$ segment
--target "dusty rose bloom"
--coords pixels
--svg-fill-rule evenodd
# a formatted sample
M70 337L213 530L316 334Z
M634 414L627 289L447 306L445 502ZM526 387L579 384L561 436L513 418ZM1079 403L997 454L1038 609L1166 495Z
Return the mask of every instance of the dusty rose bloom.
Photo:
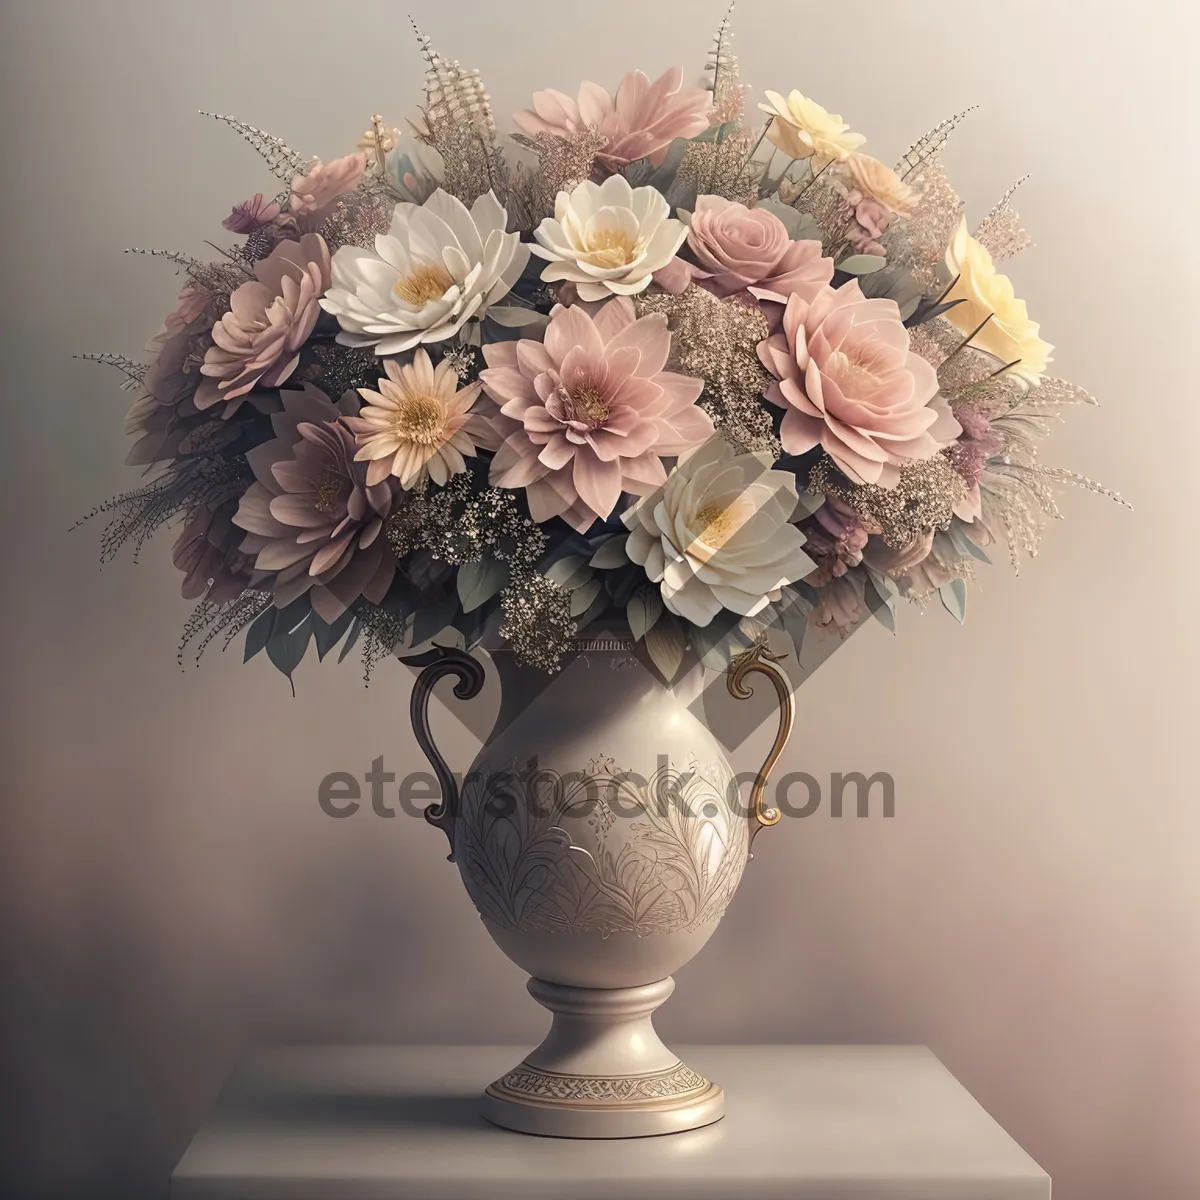
M611 173L633 161L648 156L652 164L660 166L673 139L694 137L708 128L712 102L712 94L705 89L683 85L683 68L674 66L652 83L640 70L625 75L614 97L598 84L587 82L581 84L577 100L553 88L533 94L533 111L526 110L515 113L514 121L525 134L547 133L571 140L591 126L609 137L596 161Z
M393 578L396 562L381 529L398 495L398 486L389 478L374 487L366 483L366 464L355 462L356 442L342 420L343 412L317 389L307 385L302 391L283 391L283 410L271 417L276 439L251 449L245 456L257 480L242 497L233 522L246 532L240 549L252 557L257 571L274 573L272 587L277 607L283 607L301 594L310 593L314 610L327 622L335 621L360 595L375 603L381 602Z
M488 365L480 377L487 392L501 408L488 418L503 441L492 462L490 480L493 486L526 489L532 518L539 523L559 514L578 530L585 531L597 517L610 516L623 491L646 495L667 480L661 456L674 456L700 445L714 432L711 419L696 404L703 381L665 370L671 344L666 318L658 313L637 318L632 301L623 295L609 301L592 317L580 306L554 309L542 343L528 339L487 344L483 350Z
M223 604L237 597L249 584L252 574L252 561L238 549L243 533L231 523L238 502L232 501L212 510L205 507L194 512L185 524L174 546L172 556L173 564L185 574L180 594L186 599L197 599L203 596L212 603Z
M338 197L353 191L361 181L366 168L366 155L359 152L325 163L316 162L307 175L293 177L289 210L295 217L304 217L311 223L323 218Z
M321 312L318 302L329 285L331 260L327 245L319 235L310 233L278 244L267 258L254 264L255 279L239 286L231 295L230 310L217 322L212 331L213 342L199 371L206 377L194 400L201 409L226 401L226 416L232 415L248 392L257 387L276 388L288 379L298 363L300 349L311 333Z
M280 214L280 206L273 201L266 201L262 193L256 193L254 197L234 207L229 215L221 222L224 228L234 233L249 235L270 224Z
M827 495L823 504L804 525L807 540L805 549L817 565L815 570L805 577L805 581L817 587L822 587L863 561L863 551L868 542L868 534L851 508L836 496Z
M767 209L753 208L717 196L705 195L699 197L689 223L688 244L698 263L711 277L702 284L720 296L729 296L756 284L785 296L796 291L810 296L832 280L834 269L833 260L822 257L820 241L792 241L782 221Z
M818 603L809 616L809 623L822 632L835 633L842 639L857 626L864 614L863 600L859 589L848 576L842 576L817 590Z
M892 223L893 215L883 204L871 197L863 197L854 206L854 222L847 232L847 239L857 254L886 256L886 250L879 240Z
M820 445L852 482L894 486L903 461L928 459L962 431L939 392L935 368L910 350L909 336L894 300L865 298L856 280L836 289L825 287L809 301L797 293L787 298L756 288L751 291L765 303L777 331L758 345L759 358L775 378L765 395L785 411L780 433L783 448L790 454L802 454Z

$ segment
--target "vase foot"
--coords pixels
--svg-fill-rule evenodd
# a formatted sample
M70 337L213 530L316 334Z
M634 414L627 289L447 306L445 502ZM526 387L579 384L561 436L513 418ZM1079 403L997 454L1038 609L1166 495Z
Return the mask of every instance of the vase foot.
M580 988L531 978L528 987L535 999L554 1014L551 1030L545 1041L520 1064L485 1089L480 1113L491 1123L522 1133L584 1139L654 1136L697 1128L718 1121L724 1114L723 1090L685 1065L663 1045L653 1027L652 1014L674 989L674 981L669 978L652 984L622 989Z

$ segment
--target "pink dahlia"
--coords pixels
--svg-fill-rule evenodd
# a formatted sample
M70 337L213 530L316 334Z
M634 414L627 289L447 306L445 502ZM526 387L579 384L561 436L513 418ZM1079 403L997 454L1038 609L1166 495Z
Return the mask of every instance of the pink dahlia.
M834 271L833 260L822 256L820 241L811 240L792 241L784 223L766 208L751 208L718 196L700 195L690 220L687 242L698 264L711 277L701 284L723 298L756 285L784 295L796 292L809 296L831 282Z
M329 285L331 262L328 246L318 234L304 234L298 242L289 240L277 244L268 257L254 264L255 279L239 286L230 297L230 310L212 327L213 346L208 350L200 370L206 379L195 396L196 407L203 409L223 401L227 403L225 416L230 416L254 387L275 388L286 382L298 364L300 349L313 331L321 310L318 302Z
M580 306L554 308L542 343L531 340L492 343L483 348L488 367L480 377L487 392L501 408L491 421L503 440L491 465L490 482L496 486L526 489L533 520L541 522L561 514L576 530L585 531L595 519L610 516L623 491L646 495L667 481L661 457L678 455L703 443L713 432L713 422L695 403L704 388L702 380L664 370L671 345L666 316L656 313L637 318L632 300L621 295L607 302L592 318Z
M241 551L254 556L255 570L271 574L276 606L282 607L309 591L314 609L327 623L336 620L360 595L375 603L381 602L393 579L396 562L381 530L399 491L391 478L373 486L366 483L367 464L354 461L357 448L354 436L342 421L342 412L314 387L280 392L284 410L271 416L276 439L258 446L245 455L256 479L242 498L233 522L246 532Z
M648 157L653 165L660 165L671 142L677 138L692 138L709 127L712 99L710 91L697 87L683 87L683 69L677 65L652 82L640 70L625 75L614 97L598 83L582 82L577 100L552 88L533 94L533 111L518 111L513 118L519 129L533 137L542 132L572 140L587 127L595 128L609 137L597 160L610 173L640 158Z
M936 370L909 349L909 336L894 300L865 298L856 280L836 289L826 286L810 299L796 293L787 298L755 288L752 292L765 302L779 329L757 347L761 361L775 377L765 395L785 411L780 433L784 451L799 455L820 445L848 478L855 483L894 486L902 461L928 459L962 431L939 392Z

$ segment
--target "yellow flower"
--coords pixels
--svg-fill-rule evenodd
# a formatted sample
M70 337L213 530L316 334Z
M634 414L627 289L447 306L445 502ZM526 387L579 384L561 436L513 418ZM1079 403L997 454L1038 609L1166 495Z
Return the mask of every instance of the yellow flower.
M1025 302L1015 297L1012 283L1005 275L998 273L988 250L968 233L965 216L961 220L946 254L946 266L957 281L945 297L946 302L962 300L944 315L965 335L982 326L971 340L971 345L992 354L1006 364L1013 363L1008 372L1029 385L1037 385L1045 373L1053 347L1039 337L1039 325L1029 318Z
M844 160L867 140L863 135L850 132L840 115L830 114L818 103L793 90L787 98L773 91L765 92L770 104L759 104L759 108L774 117L766 134L773 144L793 159L804 159L815 155L823 159Z
M852 193L856 191L879 202L893 214L904 215L911 213L918 200L917 192L899 177L896 172L875 158L861 153L852 153L834 169L847 191Z

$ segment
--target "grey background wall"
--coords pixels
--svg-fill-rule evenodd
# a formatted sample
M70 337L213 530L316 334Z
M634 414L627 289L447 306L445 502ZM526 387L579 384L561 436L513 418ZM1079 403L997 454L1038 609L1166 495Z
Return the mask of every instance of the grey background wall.
M898 781L895 819L787 821L765 838L731 914L661 1016L672 1039L926 1041L1054 1177L1060 1200L1180 1200L1200 1194L1200 836L1195 763L1200 412L1196 392L1196 13L1185 0L819 5L743 0L738 25L746 78L758 89L799 87L848 117L885 159L952 111L979 103L947 157L975 217L1027 171L1020 208L1038 243L1012 270L1057 352L1057 369L1104 397L1054 437L1046 456L1124 489L1136 513L1076 493L1019 580L999 565L984 576L962 630L940 612L904 611L899 638L874 627L851 639L804 688L789 769L890 771ZM377 109L399 120L417 99L421 68L402 7L392 3L25 0L5 6L0 43L4 154L4 577L3 1019L7 1194L162 1196L167 1173L239 1052L261 1040L531 1040L542 1026L516 972L488 943L433 832L407 819L327 819L316 806L316 782L330 770L416 762L406 722L407 672L384 669L367 691L354 664L301 669L295 699L268 664L213 652L198 671L179 673L173 651L186 612L164 540L132 564L96 569L96 531L66 532L94 501L128 486L117 381L69 354L141 346L171 305L178 283L162 265L121 256L129 244L199 251L231 204L270 185L252 151L196 109L234 113L324 157L342 153ZM524 104L532 83L572 89L583 76L613 84L628 67L702 66L721 0L611 0L593 5L413 1L414 13L444 52L481 67L501 113ZM465 766L475 747L445 720L452 755Z

